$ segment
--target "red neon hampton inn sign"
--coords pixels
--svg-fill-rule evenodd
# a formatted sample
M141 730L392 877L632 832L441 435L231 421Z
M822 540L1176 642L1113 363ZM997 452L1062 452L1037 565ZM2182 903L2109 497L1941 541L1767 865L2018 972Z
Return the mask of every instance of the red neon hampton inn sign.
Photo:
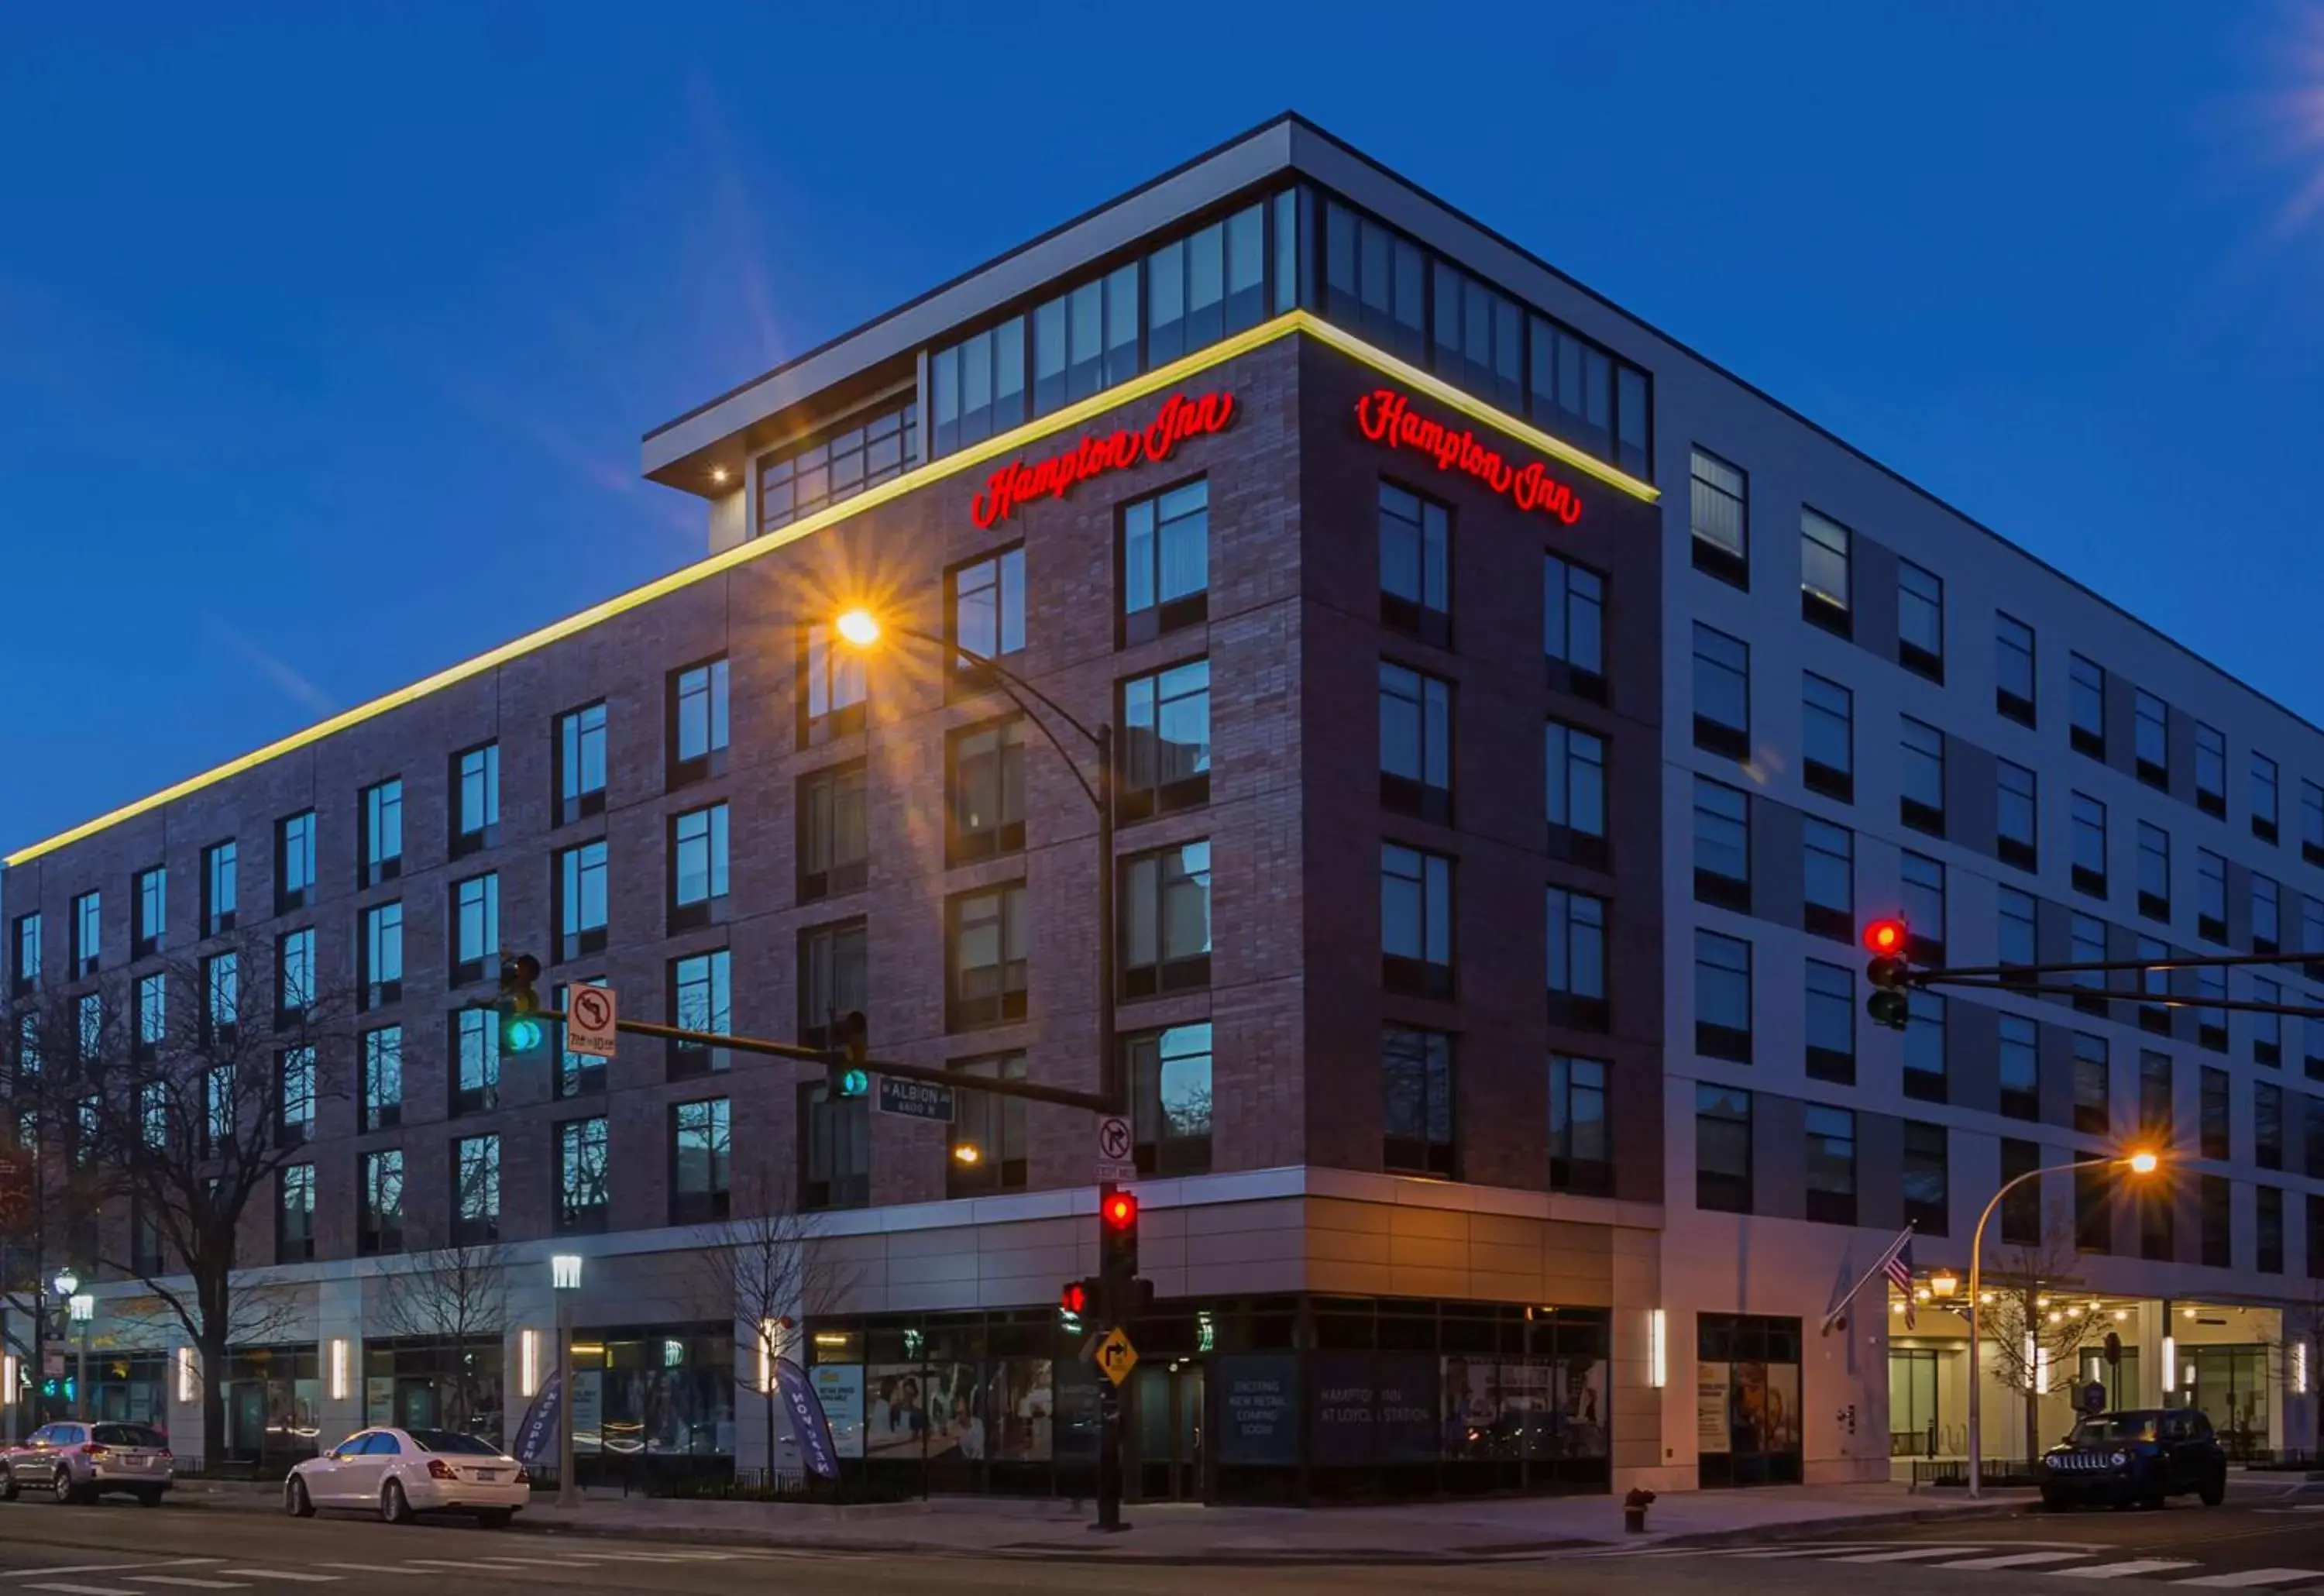
M1439 470L1471 475L1512 501L1522 511L1537 511L1569 526L1579 521L1582 504L1570 485L1551 476L1539 461L1516 466L1467 429L1455 429L1416 412L1407 395L1384 386L1359 399L1355 409L1362 436L1391 448L1409 448L1433 459Z
M1092 478L1143 463L1167 461L1185 440L1226 430L1237 412L1232 392L1222 391L1194 398L1180 392L1167 399L1155 420L1141 430L1120 429L1111 433L1085 435L1072 449L1028 466L1021 458L994 472L972 503L972 521L984 530L1017 513L1028 502L1045 496L1062 500L1078 484Z

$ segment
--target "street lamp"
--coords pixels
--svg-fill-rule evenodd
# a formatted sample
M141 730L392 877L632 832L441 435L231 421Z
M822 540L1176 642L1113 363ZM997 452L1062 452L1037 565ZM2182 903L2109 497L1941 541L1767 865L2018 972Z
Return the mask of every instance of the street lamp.
M1973 1231L1969 1280L1969 1369L1967 1496L1971 1499L1981 1499L1981 1405L1980 1310L1992 1297L1980 1290L1982 1234L1987 1222L2012 1189L2043 1174L2098 1167L2112 1167L2143 1177L2158 1170L2162 1160L2156 1152L2143 1149L2126 1155L2109 1155L2068 1161L2031 1169L2004 1183L1985 1206ZM2038 1298L2036 1306L2047 1306L2048 1297Z
M88 1325L93 1315L93 1300L80 1293L81 1281L74 1271L68 1268L57 1273L51 1283L70 1324L78 1327L78 1350L74 1385L74 1417L78 1420L86 1416L86 1375Z
M581 1285L583 1260L580 1255L562 1254L551 1256L552 1285L557 1308L558 1357L558 1507L571 1508L578 1504L575 1475L574 1404L570 1302Z

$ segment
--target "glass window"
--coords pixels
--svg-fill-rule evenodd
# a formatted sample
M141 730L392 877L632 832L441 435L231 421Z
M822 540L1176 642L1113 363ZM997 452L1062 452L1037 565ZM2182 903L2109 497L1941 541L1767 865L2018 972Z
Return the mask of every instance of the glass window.
M314 1257L316 1185L316 1166L309 1163L281 1167L278 1175L277 1254L279 1263L304 1260Z
M2138 889L2141 912L2167 921L2170 911L2170 838L2167 831L2142 820L2136 826L2138 861Z
M317 876L317 819L311 809L285 818L278 825L278 898L285 908L305 903L305 895L315 887Z
M1027 414L1026 354L1026 318L1019 315L932 354L929 364L934 457L946 455L1022 423ZM1157 351L1156 363L1173 357Z
M139 1052L150 1055L165 1038L167 1013L166 973L158 972L139 977L136 986L135 1004L136 1019L136 1040Z
M358 1250L364 1256L400 1250L402 1244L404 1158L401 1149L388 1149L363 1154Z
M142 956L157 949L163 940L167 918L166 897L167 872L165 867L156 866L137 873L134 882L136 924L134 937L134 956Z
M669 684L673 771L706 774L715 763L715 757L729 747L729 661L724 656L672 672ZM860 659L849 652L835 668L845 677L849 660L855 660L854 677L860 689L862 673Z
M1803 1108L1805 1217L1812 1222L1852 1225L1857 1222L1855 1114L1846 1110L1810 1102Z
M2103 962L2107 958L2107 942L2105 923L2092 916L2076 913L2070 915L2070 952L2071 964L2087 964ZM2073 974L2069 983L2088 988L2094 992L2105 990L2107 984L2104 973L2086 970ZM2086 1012L2103 1015L2108 1011L2105 1001L2098 997L2075 997L2075 1006Z
M2251 877L2250 906L2252 946L2255 952L2271 953L2279 950L2281 932L2280 895L2278 884L2270 878L2255 874Z
M863 761L856 761L807 773L798 780L796 811L798 828L798 899L804 902L861 888L868 879L867 770Z
M1126 1048L1131 1098L1136 1164L1141 1175L1164 1176L1206 1172L1210 1169L1213 1092L1213 1026L1203 1020L1127 1038Z
M1812 510L1802 510L1802 580L1803 612L1812 619L1846 625L1851 604L1850 560L1851 533L1847 527Z
M1850 941L1854 938L1853 872L1853 832L1811 816L1802 816L1803 901L1809 930Z
M2158 1138L2161 1145L2168 1146L2172 1139L2174 1120L2172 1062L2167 1054L2143 1049L2139 1056L2139 1127L2141 1135Z
M499 1236L501 1147L498 1135L484 1135L456 1139L452 1162L454 1224L453 1232L455 1245L475 1245L495 1241Z
M2224 943L2227 938L2226 905L2226 864L2223 856L2200 848L2197 853L2199 934L2211 941Z
M802 929L798 935L798 1033L803 1045L831 1046L838 1039L832 1028L843 1015L869 1009L868 930L861 918Z
M2010 1117L2031 1121L2040 1118L2037 1029L2034 1021L2015 1014L1998 1015L1998 1068L2001 1112Z
M2281 1065L2282 1016L2277 1013L2256 1012L2252 1015L2254 1061L2264 1066L2273 1067ZM2270 1005L2282 1003L2282 988L2279 983L2255 976L2251 982L2252 1001Z
M1949 1137L1945 1127L1907 1121L1903 1125L1903 1185L1905 1217L1920 1234L1940 1237L1949 1234Z
M2078 889L2103 897L2107 890L2107 814L2104 803L2078 792L2070 795L2070 815L2073 882Z
M1447 379L1515 414L1523 411L1526 392L1524 320L1516 303L1440 259L1434 262L1434 365ZM1598 448L1602 457L1610 455L1610 438Z
M1903 1047L1903 1086L1904 1096L1921 1101L1941 1102L1948 1101L1948 1062L1947 1034L1949 1006L1945 996L1916 989L1908 993L1908 1016Z
M1609 1130L1608 1066L1602 1061L1561 1055L1550 1059L1550 1109L1551 1189L1608 1195L1612 1190L1613 1158Z
M2106 679L2102 669L2078 653L2070 655L2070 717L2071 743L2078 750L2103 759L2106 746L2105 715Z
M1380 794L1385 807L1443 822L1451 817L1452 684L1385 660L1379 665L1379 708Z
M401 779L391 779L364 789L361 795L363 885L374 884L399 874L403 850L402 793Z
M1263 201L1163 245L1147 257L1148 300L1147 334L1149 364L1158 366L1257 324L1266 316Z
M203 853L203 935L217 935L234 927L237 906L237 849L235 842L229 840L206 848Z
M1998 957L2000 963L2024 965L2036 963L2036 900L2028 893L2005 886L1998 889Z
M371 1007L399 999L403 970L403 909L400 900L374 905L364 911L362 950L362 1006Z
M1209 660L1197 660L1124 681L1121 691L1123 733L1120 746L1120 777L1116 795L1118 818L1127 822L1207 803L1211 764Z
M455 755L456 840L472 845L489 838L496 829L499 815L499 761L496 743L488 743Z
M2038 842L2038 795L2035 771L2006 760L1997 760L1997 851L2002 861L2029 871L2036 868Z
M601 701L566 713L558 718L558 767L560 822L589 814L603 812L607 778L606 752L606 706Z
M1022 1019L1026 1011L1028 931L1026 918L1026 890L1021 882L963 894L951 900L951 974L948 1029L956 1029Z
M1855 1031L1857 1010L1851 970L1810 958L1805 964L1805 1073L1809 1078L1847 1084L1855 1080Z
M603 948L605 943L608 911L608 847L603 838L558 852L558 907L562 956L569 958Z
M2134 691L2135 752L2140 778L2156 785L2167 785L2169 759L2168 738L2168 708L2159 697L2143 690Z
M1381 944L1384 983L1391 989L1447 997L1452 992L1454 925L1452 860L1394 844L1383 844L1380 857Z
M72 901L72 974L77 975L88 973L98 968L102 946L102 917L101 892L93 890L75 897Z
M455 1075L451 1111L455 1115L489 1112L498 1106L498 1087L501 1070L500 1032L495 1014L488 1010L466 1009L454 1011Z
M278 1056L277 1128L280 1138L285 1143L304 1142L311 1138L315 1120L317 1083L315 1049L309 1046L286 1049Z
M2225 1160L2230 1158L2231 1120L2231 1080L2227 1071L2206 1066L2200 1074L2200 1149L2203 1158Z
M371 1133L400 1125L402 1093L402 1031L401 1026L387 1026L363 1032L361 1039L361 1130Z
M1693 811L1695 894L1699 899L1748 909L1750 899L1749 800L1742 791L1699 776L1695 778Z
M704 906L728 896L730 881L728 806L724 802L676 815L671 821L671 902L677 909Z
M1590 863L1603 860L1606 832L1607 788L1605 740L1598 734L1553 720L1546 727L1547 770L1546 798L1548 821L1554 837L1562 835L1567 845L1562 848L1554 844L1551 851L1568 856L1585 856Z
M1812 673L1803 673L1804 784L1813 790L1845 800L1852 798L1852 693L1849 688Z
M1744 1090L1698 1083L1696 1089L1696 1204L1699 1210L1746 1213L1752 1212L1751 1093Z
M1899 560L1899 660L1907 668L1941 681L1943 667L1943 587L1941 579L1912 562Z
M1941 730L1908 716L1902 718L1901 767L1902 770L1902 815L1904 824L1942 835L1945 814L1945 738Z
M2254 1155L2255 1163L2260 1168L2279 1169L2282 1167L2283 1114L2282 1088L2268 1083L2261 1082L2254 1084ZM2324 1232L2319 1232L2319 1239L2324 1239Z
M556 1227L565 1232L603 1230L608 1204L606 1176L609 1121L600 1116L560 1123L557 1128L558 1165Z
M1930 963L1941 962L1938 957L1947 939L1945 867L1941 862L1907 851L1901 855L1901 902L1915 957Z
M832 1100L825 1083L816 1082L801 1087L803 1149L801 1205L810 1211L864 1206L870 1201L870 1102L864 1098Z
M1336 201L1324 201L1324 309L1330 319L1360 333L1367 340L1408 360L1418 362L1426 358L1427 298L1425 291L1426 256L1418 245L1379 223Z
M2080 1133L2100 1136L2108 1135L2111 1123L2111 1098L2110 1070L2106 1039L2092 1034L2076 1032L2073 1038L2073 1129Z
M808 745L862 728L868 688L868 672L862 653L839 638L831 626L819 623L806 627L801 662L801 742Z
M1134 998L1207 986L1210 976L1211 931L1211 847L1205 839L1131 856L1122 862L1120 902L1120 977L1124 997Z
M1553 993L1602 1001L1606 996L1606 903L1602 898L1552 886L1548 890L1548 990Z
M2213 815L2224 816L2226 807L2226 746L2223 735L2217 729L2198 722L2195 730L2195 783L2198 807ZM2141 765L2146 764L2144 753L2141 753Z
M1740 469L1697 447L1691 451L1691 521L1696 567L1748 587L1748 478Z
M2278 835L2279 774L2276 761L2255 751L2251 757L2251 805L2250 824L2253 834L2265 841L2274 842Z
M1709 1056L1748 1063L1752 1053L1752 978L1750 945L1744 940L1697 928L1695 935L1696 1050Z
M276 1005L278 1013L286 1015L304 1010L319 997L314 930L309 927L279 936L276 942Z
M947 1195L954 1199L1026 1188L1028 1174L1028 1142L1025 1101L964 1088L958 1094L956 1118L950 1130L950 1146L956 1153L947 1163ZM998 1056L956 1062L950 1068L964 1076L1015 1081L1024 1079L1027 1061L1020 1052ZM976 1149L973 1158L960 1158L956 1150L965 1147Z
M918 462L918 404L917 393L899 401L885 401L875 411L760 460L758 535L775 530L902 474Z
M2035 634L2032 627L2005 613L1997 613L1997 707L1999 712L2029 725L2035 724Z
M1136 641L1206 619L1209 527L1207 479L1198 479L1126 503L1120 512L1121 587L1125 641Z
M1040 305L1034 313L1032 327L1034 343L1032 406L1035 415L1048 413L1137 375L1139 366L1139 268L1134 263L1085 282Z
M2256 1269L2262 1274L2281 1274L2283 1270L2283 1193L2282 1188L2262 1185L2255 1186L2256 1219Z
M1693 650L1694 738L1698 747L1738 758L1747 756L1749 745L1748 647L1742 641L1698 623L1692 629Z
M969 682L982 682L978 662L1021 652L1026 645L1026 597L1024 581L1024 551L1020 544L948 571L950 640L961 652L955 667Z
M1449 512L1443 506L1384 480L1379 488L1379 545L1382 621L1434 641L1443 642L1449 635L1450 585L1449 546Z
M2301 782L2301 833L2302 853L2309 863L2324 864L2324 787L2303 779Z
M1454 1128L1453 1039L1445 1033L1389 1026L1381 1032L1381 1062L1384 1103L1383 1168L1395 1172L1425 1175L1449 1179L1457 1177L1457 1150Z
M1020 715L963 728L947 737L948 826L945 844L948 863L960 863L1022 849L1025 826L1024 754L1025 722Z
M671 992L672 1024L680 1029L724 1036L732 1033L731 953L724 948L675 960L672 970ZM673 1041L667 1063L668 1075L674 1079L722 1071L728 1067L725 1049L701 1044Z
M1596 572L1551 555L1545 557L1545 652L1547 659L1566 667L1573 679L1567 684L1575 691L1603 697L1603 632L1605 579Z
M453 900L455 983L462 984L483 978L484 964L500 951L499 901L497 873L489 873L457 881L451 890Z

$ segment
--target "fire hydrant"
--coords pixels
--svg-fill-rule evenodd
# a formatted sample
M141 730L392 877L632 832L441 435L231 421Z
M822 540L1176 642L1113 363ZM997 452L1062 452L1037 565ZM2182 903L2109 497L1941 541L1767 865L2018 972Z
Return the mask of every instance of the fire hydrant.
M1634 1489L1626 1494L1623 1504L1626 1533L1644 1533L1646 1529L1646 1516L1647 1508L1656 1499L1654 1492L1641 1489Z

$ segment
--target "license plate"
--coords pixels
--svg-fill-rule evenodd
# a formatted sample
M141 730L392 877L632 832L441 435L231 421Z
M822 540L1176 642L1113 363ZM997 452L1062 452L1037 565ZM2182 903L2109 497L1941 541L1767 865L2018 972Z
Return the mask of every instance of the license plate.
M503 1477L502 1471L490 1470L478 1470L475 1477L483 1482L498 1482Z
M149 1466L150 1460L144 1456L125 1456L121 1460L125 1467L133 1469L143 1469Z

